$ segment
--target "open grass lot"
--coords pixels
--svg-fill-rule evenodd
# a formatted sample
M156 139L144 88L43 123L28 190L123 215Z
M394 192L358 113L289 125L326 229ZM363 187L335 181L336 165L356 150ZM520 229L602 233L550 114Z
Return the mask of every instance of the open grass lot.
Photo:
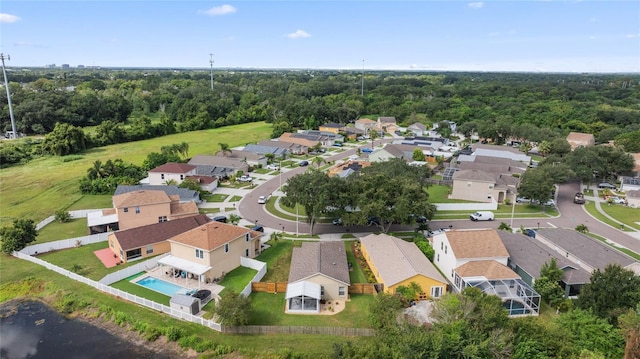
M110 286L138 296L144 298L148 299L161 304L168 306L170 305L170 297L131 282L130 281L135 278L145 273L143 272L138 274L114 283Z
M252 293L250 297L252 300L253 314L249 325L256 325L300 326L324 326L365 328L371 326L368 319L369 305L374 301L374 296L370 295L350 295L350 301L346 302L346 306L342 312L332 315L307 315L285 314L285 293L274 294L261 292L263 293ZM345 301L339 301L339 306L345 305Z
M303 353L314 353L314 357L321 358L331 357L333 343L344 343L353 339L348 337L321 335L228 335L219 333L199 325L178 320L152 310L147 309L106 294L57 274L35 264L8 256L0 253L0 301L4 302L16 297L30 297L44 300L51 304L59 302L66 296L71 296L78 301L89 303L89 307L82 310L88 312L102 307L110 308L114 311L128 313L135 315L136 319L149 324L154 328L163 329L169 326L175 326L200 337L213 340L217 343L228 345L235 349L241 349L242 357L264 357L270 353L278 353L283 348L289 348L292 352ZM27 276L33 278L37 285L31 286L19 282ZM366 338L359 338L356 340L369 340Z
M640 208L633 208L621 205L615 205L613 204L609 206L605 204L601 206L605 213L623 223L627 226L629 226L640 230L640 225L635 222L640 222Z
M620 223L612 220L601 213L596 209L595 203L591 201L587 201L584 205L584 207L590 215L602 222L619 229L621 228ZM634 231L633 229L629 228L629 226L626 226L622 229L626 232ZM606 205L601 208L607 207Z
M286 282L288 279L292 251L294 246L300 247L302 242L298 241L282 240L275 243L271 241L268 243L271 247L262 252L256 259L267 263L267 272L261 281L266 282Z
M352 269L349 273L351 283L368 283L367 279L354 254L352 250L351 246L354 241L345 241L347 260L352 265Z
M76 210L89 209L96 209L113 208L112 195L93 195L85 194L80 197L77 201L67 208L68 211Z
M242 291L250 282L253 277L257 274L256 270L245 267L240 266L227 274L224 278L219 284L225 287L224 291L228 290L232 290L238 293Z
M218 149L218 143L226 143L231 147L242 145L269 137L272 125L261 122L177 134L146 140L91 149L81 154L73 161L67 161L62 157L50 157L38 158L24 165L5 168L0 171L0 196L2 200L0 206L0 226L8 225L15 218L29 218L37 222L51 215L57 210L66 209L82 199L83 195L79 192L78 181L85 175L88 168L97 160L103 161L120 158L128 162L140 165L150 152L159 152L161 146L184 142L189 144L189 154L214 154ZM89 208L99 208L105 206L90 206Z
M126 263L110 268L106 268L93 252L102 249L107 248L109 242L105 242L83 245L79 247L45 253L38 256L38 258L63 268L70 270L77 264L82 267L78 274L97 281L101 279L108 274L122 269L128 266L136 263L135 261Z
M31 244L36 244L60 240L85 236L89 234L86 218L77 218L65 223L62 223L55 221L47 225L38 231L38 235L35 242Z

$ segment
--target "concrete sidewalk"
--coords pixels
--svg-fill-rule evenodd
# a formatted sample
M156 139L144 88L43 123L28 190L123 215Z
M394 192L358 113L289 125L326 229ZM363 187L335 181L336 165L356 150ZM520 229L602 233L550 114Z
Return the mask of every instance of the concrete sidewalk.
M607 205L611 205L599 196L598 192L598 188L593 188L594 196L585 196L585 199L589 200L594 202L596 209L599 213L613 222L618 224L619 227L615 227L603 222L602 223L618 230L630 236L640 240L640 232L636 229L626 225L613 217L607 214L602 208L602 203L607 203ZM624 231L620 229L622 228L628 229L632 231Z

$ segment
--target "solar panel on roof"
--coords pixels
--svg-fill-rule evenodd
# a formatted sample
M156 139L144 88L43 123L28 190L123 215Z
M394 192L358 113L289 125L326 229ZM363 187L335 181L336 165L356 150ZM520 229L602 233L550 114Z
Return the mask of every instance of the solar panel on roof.
M450 168L446 168L443 174L443 180L452 180L453 175L454 175L457 170L457 168L449 167Z

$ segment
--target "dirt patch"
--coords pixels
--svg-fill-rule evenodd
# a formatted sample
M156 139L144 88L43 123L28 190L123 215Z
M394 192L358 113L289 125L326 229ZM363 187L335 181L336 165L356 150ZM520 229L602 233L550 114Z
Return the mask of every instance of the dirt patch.
M433 323L433 319L431 317L431 313L433 302L428 300L418 301L414 306L404 309L402 314L405 321L411 324L418 325L430 325Z

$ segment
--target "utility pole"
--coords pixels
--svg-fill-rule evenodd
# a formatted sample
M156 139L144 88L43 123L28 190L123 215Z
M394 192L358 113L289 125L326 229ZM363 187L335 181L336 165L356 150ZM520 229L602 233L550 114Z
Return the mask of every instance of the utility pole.
M361 81L361 95L364 96L364 64L365 60L363 58L362 62L362 66Z
M0 52L0 59L2 63L2 68L4 79L5 86L7 95L12 129L12 134L10 137L11 139L15 139L18 137L16 127L14 115L12 107L9 85L8 79L5 67L5 58L4 54ZM10 61L10 56L7 54L6 59Z
M213 78L213 63L214 65L213 55L214 54L210 53L210 65L211 71L210 69L211 86L211 90L213 90L213 83L214 85Z

